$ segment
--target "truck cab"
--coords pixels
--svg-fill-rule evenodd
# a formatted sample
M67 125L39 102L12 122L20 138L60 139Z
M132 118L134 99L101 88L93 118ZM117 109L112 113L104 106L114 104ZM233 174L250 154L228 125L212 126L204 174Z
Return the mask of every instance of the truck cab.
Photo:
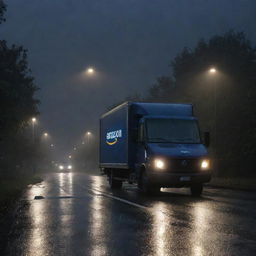
M167 116L144 116L139 122L137 145L136 168L136 175L139 182L139 186L144 192L155 191L159 191L159 186L164 187L177 187L190 186L193 195L199 195L202 191L202 184L210 181L210 162L206 147L202 142L197 119L193 117ZM207 142L207 133L205 136Z
M211 177L211 163L208 154L207 148L210 142L209 133L204 133L204 141L202 139L197 118L193 114L193 106L189 104L147 103L143 103L127 102L105 114L101 119L100 134L101 132L100 153L100 166L103 172L108 175L111 188L120 188L123 182L137 183L140 191L150 194L159 191L161 187L190 187L192 195L198 196L202 193L203 183L209 182Z

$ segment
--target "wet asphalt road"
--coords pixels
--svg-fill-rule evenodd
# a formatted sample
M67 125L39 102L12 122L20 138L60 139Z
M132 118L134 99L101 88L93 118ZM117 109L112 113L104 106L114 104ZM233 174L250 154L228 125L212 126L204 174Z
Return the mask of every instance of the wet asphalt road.
M207 188L201 198L197 199L190 197L188 189L169 189L154 197L142 196L137 190L136 186L126 184L122 190L113 192L108 187L105 176L95 176L78 173L55 173L47 176L42 183L30 187L19 203L15 220L9 238L9 242L6 255L44 256L49 255L93 255L97 256L104 255L155 255L159 256L172 255L256 255L256 193ZM35 200L34 196L44 196L42 200Z

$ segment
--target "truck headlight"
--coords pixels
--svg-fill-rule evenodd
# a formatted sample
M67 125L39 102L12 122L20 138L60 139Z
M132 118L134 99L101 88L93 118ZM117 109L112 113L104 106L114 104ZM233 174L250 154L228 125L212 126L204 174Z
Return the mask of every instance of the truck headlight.
M159 159L155 159L154 161L154 165L156 169L164 169L165 167L165 162L163 160Z
M201 161L201 169L204 170L208 170L210 168L210 164L209 160L205 159Z

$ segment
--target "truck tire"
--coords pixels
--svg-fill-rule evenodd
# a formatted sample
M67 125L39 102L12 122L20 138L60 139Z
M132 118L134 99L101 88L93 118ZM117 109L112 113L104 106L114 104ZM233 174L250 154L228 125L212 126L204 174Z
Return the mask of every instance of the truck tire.
M142 193L149 195L155 195L159 193L160 191L160 187L154 186L148 181L148 179L147 172L144 170L141 175L141 177L139 183L139 188Z
M116 180L114 176L113 172L112 170L109 176L109 184L111 189L121 189L122 185L122 181L118 180Z
M191 192L191 195L195 197L199 197L202 193L203 189L203 184L193 184L193 186L192 184L190 188Z

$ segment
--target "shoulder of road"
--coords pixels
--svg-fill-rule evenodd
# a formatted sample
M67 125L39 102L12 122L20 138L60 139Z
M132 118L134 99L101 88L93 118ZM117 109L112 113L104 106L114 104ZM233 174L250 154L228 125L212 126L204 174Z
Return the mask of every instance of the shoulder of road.
M9 230L13 222L14 216L15 211L16 213L16 203L27 187L28 185L38 183L42 181L42 178L39 176L18 176L20 177L4 178L0 179L0 224L1 228L0 235L0 255L4 255L2 253L4 250L8 237L5 231Z
M223 177L212 177L211 182L207 184L207 186L219 188L230 189L237 190L252 191L256 191L256 177L247 178L235 177L237 178Z

